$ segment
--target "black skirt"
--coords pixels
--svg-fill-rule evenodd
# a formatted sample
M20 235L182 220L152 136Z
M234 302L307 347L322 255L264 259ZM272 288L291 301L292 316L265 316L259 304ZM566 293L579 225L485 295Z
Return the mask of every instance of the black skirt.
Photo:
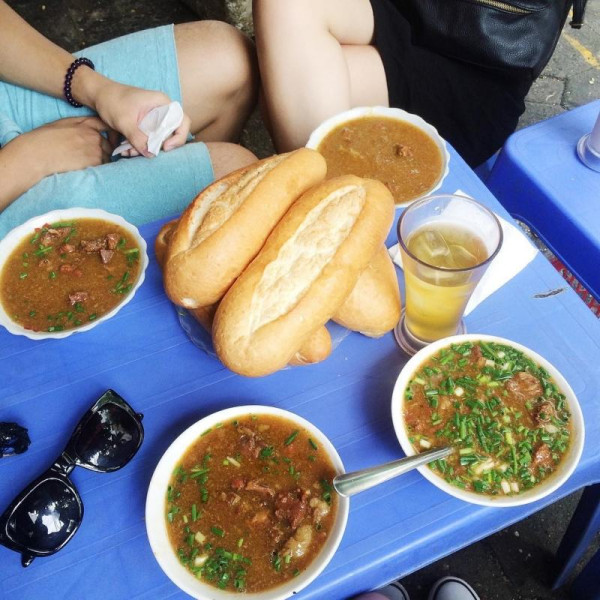
M519 117L525 109L524 100L531 85L530 80L511 77L496 71L487 70L440 55L411 43L411 30L409 22L391 0L370 0L374 11L375 31L374 42L381 56L386 74L390 106L397 107L418 115L435 127L438 131L458 152L470 166L475 167L483 163L501 147L507 138L516 128Z

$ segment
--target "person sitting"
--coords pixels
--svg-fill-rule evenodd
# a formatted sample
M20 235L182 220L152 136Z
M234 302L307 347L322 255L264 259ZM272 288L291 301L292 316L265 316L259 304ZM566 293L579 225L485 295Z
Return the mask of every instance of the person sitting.
M237 140L256 99L258 80L254 47L248 38L232 26L214 20L166 26L130 34L86 49L73 55L52 43L24 21L4 1L0 0L0 239L15 225L50 210L75 206L100 208L120 214L136 225L180 213L201 189L213 180L256 160L254 153L232 142ZM181 126L165 142L159 156L148 159L147 138L137 127L141 120L152 108L179 100L185 113ZM134 146L124 157L111 162L111 152L121 136ZM83 64L74 63L75 56L88 58L96 68ZM69 90L65 77L71 65L72 77ZM190 131L197 143L187 143Z
M405 13L406 0L253 0L253 11L257 50L266 112L274 143L278 151L286 151L304 145L313 129L326 119L353 107L376 105L397 107L418 115L434 126L471 166L478 166L495 153L514 130L525 107L524 100L533 79L458 61L413 43L411 24Z

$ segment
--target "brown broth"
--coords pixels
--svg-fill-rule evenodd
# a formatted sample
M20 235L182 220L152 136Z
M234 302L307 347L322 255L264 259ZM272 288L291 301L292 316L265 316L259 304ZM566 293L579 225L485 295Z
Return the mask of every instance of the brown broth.
M478 341L452 345L441 350L418 369L404 392L404 419L410 442L417 452L450 444L458 450L448 458L430 463L430 468L449 483L462 489L486 495L516 495L534 487L554 474L569 448L571 439L570 415L565 396L544 368L513 347L493 342Z
M181 563L204 582L223 589L251 592L260 592L284 583L302 572L316 557L327 539L335 520L338 499L330 486L336 471L325 451L302 427L287 419L270 415L247 415L218 425L203 434L189 447L176 467L167 490L166 515L167 527L171 544Z
M9 256L0 275L0 300L7 314L17 323L28 330L53 332L76 328L101 317L122 302L138 279L140 272L140 251L133 237L126 229L113 223L98 219L79 219L72 221L45 225L24 238Z
M410 123L387 117L365 116L343 123L326 135L319 145L318 150L326 159L328 177L350 174L362 177L377 179L387 185L394 197L396 204L402 204L411 201L429 191L442 176L442 155L436 143L423 131Z

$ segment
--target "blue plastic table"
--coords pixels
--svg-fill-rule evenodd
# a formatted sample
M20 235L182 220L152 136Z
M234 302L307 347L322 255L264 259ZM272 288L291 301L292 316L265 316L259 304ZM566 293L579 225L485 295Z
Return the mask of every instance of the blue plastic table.
M164 295L159 270L152 257L147 279L131 303L111 320L86 333L59 340L35 342L0 331L0 421L16 421L29 428L32 444L28 453L0 460L0 510L60 453L79 417L106 388L113 388L144 414L145 441L134 461L118 472L103 475L76 468L71 477L81 494L86 511L81 528L66 547L52 557L36 559L28 569L22 569L18 555L0 546L0 596L3 600L76 599L95 600L162 600L188 597L165 577L152 555L145 533L144 514L145 494L153 469L172 440L193 422L217 409L240 404L274 404L310 419L332 439L349 471L402 457L390 420L390 397L395 380L405 361L390 333L377 341L353 333L344 339L329 359L319 365L291 368L260 379L238 377L193 345L180 328L173 307ZM579 397L587 425L587 438L582 458L574 475L555 493L541 501L523 507L499 509L471 505L443 494L415 471L352 498L348 525L341 546L326 570L296 598L338 600L372 588L413 571L524 518L577 489L600 480L600 324L571 289L551 296L547 292L564 286L564 282L541 254L523 271L467 317L468 331L498 334L524 344L545 356L563 372ZM451 169L442 191L462 190L509 217L463 161L452 150ZM152 243L160 223L142 227L142 233Z
M600 194L600 173L586 167L577 157L576 146L580 138L591 131L600 112L600 99L520 130L510 136L495 162L486 184L510 214L529 225L587 289L600 301Z

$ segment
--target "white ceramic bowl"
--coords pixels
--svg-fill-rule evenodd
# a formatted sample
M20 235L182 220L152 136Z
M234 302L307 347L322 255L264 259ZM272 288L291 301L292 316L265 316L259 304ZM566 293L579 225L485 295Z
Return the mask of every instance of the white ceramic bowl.
M247 414L272 415L291 420L309 432L320 447L325 449L337 473L344 473L343 463L333 445L323 433L308 421L288 411L274 407L258 405L247 405L227 409L211 414L192 425L175 439L160 460L153 474L147 494L145 517L148 537L153 554L166 575L182 590L198 600L231 600L235 598L250 598L254 600L283 600L298 592L314 580L323 570L329 562L337 549L344 533L349 511L349 499L338 495L338 508L334 525L324 546L310 565L296 577L281 585L266 591L255 593L242 593L231 591L220 590L199 580L181 564L170 544L166 523L166 491L174 469L188 448L208 429L220 422L224 422Z
M451 495L471 503L487 506L502 507L518 506L536 501L552 493L564 483L576 468L583 449L585 433L583 417L579 403L570 385L556 368L539 354L520 344L497 336L480 334L465 334L445 338L432 343L421 350L410 359L402 370L394 387L391 406L393 424L397 437L404 452L407 456L416 454L409 440L403 417L404 392L415 371L432 356L440 350L453 344L468 341L489 341L510 346L523 352L537 364L546 369L566 398L571 415L572 438L570 446L556 472L533 488L515 496L487 496L473 492L465 491L448 483L426 465L418 468L422 475L437 487Z
M356 107L333 116L322 123L312 132L307 143L306 147L316 150L327 134L343 123L362 117L374 116L391 118L410 123L428 135L435 143L442 155L442 169L440 177L429 189L424 191L421 195L410 200L398 206L404 206L418 199L431 194L440 188L449 171L450 155L445 141L439 134L436 128L417 115L405 111L401 109L381 106L371 106L369 107Z
M41 227L45 224L82 219L99 219L120 225L131 234L140 250L140 274L132 289L115 308L99 318L75 328L53 332L35 332L24 328L10 318L0 302L0 325L4 327L11 333L24 336L34 340L53 338L64 338L73 334L89 330L112 317L127 304L131 301L136 291L144 281L146 269L148 265L147 245L137 228L118 215L112 214L100 209L78 208L68 208L54 211L32 218L9 232L0 242L0 274L4 266L4 262L18 245L37 228Z

